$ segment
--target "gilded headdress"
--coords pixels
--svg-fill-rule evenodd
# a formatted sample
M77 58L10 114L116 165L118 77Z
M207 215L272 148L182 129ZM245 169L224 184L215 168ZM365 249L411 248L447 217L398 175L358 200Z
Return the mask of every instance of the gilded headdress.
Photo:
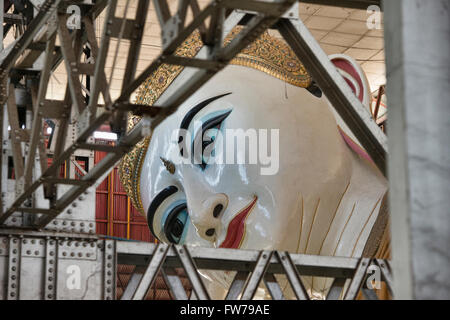
M236 56L229 64L250 67L259 70L295 86L306 88L310 85L312 81L310 76L291 48L282 41L265 32ZM135 208L145 215L145 211L142 204L140 193L140 172L151 137L147 137L142 140L127 154L123 158L119 166L119 176L122 183ZM143 105L153 105L162 94L180 73L183 68L182 66L162 64L138 89L136 103ZM194 57L203 45L198 32L187 39L176 51L176 55L186 57ZM228 44L240 31L241 27L235 27L224 40L224 44ZM132 128L140 119L139 116L129 116L128 129Z

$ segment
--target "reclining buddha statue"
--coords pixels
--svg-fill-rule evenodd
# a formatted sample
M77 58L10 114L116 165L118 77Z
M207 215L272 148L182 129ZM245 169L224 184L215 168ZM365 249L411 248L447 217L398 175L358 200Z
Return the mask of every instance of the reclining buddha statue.
M119 168L121 180L135 207L146 217L150 231L161 242L220 248L280 250L295 253L330 256L357 257L374 255L386 224L385 196L387 192L387 181L334 111L332 107L291 49L281 40L271 36L266 32L235 57L229 65L215 75L180 106L177 111L164 120L123 158ZM182 85L189 77L180 66L162 65L138 91L136 103L152 105L159 99ZM335 55L330 58L361 102L368 108L371 100L366 78L358 64L352 59L343 55ZM303 282L311 297L324 298L331 284L331 279L303 277ZM193 35L177 49L177 55L191 57L196 54L201 46L200 37ZM209 273L206 278L220 280L213 281L216 291L212 298L221 298L220 283L230 283L230 277ZM238 27L230 32L224 42L229 42L239 31ZM130 129L140 119L133 115L129 120ZM282 286L287 297L290 289Z

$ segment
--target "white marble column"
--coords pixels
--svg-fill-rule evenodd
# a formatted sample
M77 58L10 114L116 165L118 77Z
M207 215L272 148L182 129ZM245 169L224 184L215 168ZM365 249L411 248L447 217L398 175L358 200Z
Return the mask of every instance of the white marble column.
M450 29L449 0L383 0L384 11L387 81L389 158L390 208L392 223L392 241L394 292L396 299L450 299Z

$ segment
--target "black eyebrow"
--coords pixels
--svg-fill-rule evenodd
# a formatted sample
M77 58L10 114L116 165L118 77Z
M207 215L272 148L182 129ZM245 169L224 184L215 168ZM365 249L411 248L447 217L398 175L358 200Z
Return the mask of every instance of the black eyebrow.
M224 96L231 94L231 92L223 94L222 94L205 100L199 103L186 113L180 125L180 129L184 129L187 130L189 126L190 123L196 114L209 104L214 101Z
M147 222L151 232L158 240L160 240L157 236L154 231L153 224L154 215L155 215L157 209L164 200L171 195L177 192L178 188L174 186L169 186L158 193L154 198L150 204L147 213Z

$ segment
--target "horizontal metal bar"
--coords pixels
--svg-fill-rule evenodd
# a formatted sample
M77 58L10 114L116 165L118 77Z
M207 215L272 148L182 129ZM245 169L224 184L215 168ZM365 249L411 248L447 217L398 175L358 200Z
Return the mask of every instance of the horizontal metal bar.
M35 214L46 214L46 215L55 213L55 210L53 209L32 208L25 207L21 207L17 208L17 211Z
M44 183L64 184L71 185L90 185L91 183L91 181L80 180L72 179L53 178L52 178L44 178Z
M125 103L120 103L120 105L118 108L122 111L129 111L133 113L135 115L141 115L139 116L146 115L152 117L154 117L160 113L161 109L160 107L154 106L143 105L124 102Z
M122 39L126 39L130 40L133 38L135 30L135 21L132 19L125 19L125 21L121 18L114 17L112 20L111 27L110 25L109 31L111 32L110 36L112 37L119 38L121 33L120 30L121 32L122 23L124 23L124 27L122 35L121 34Z
M253 250L243 250L189 247L189 251L196 264L199 269L246 271L252 271L259 255L259 251ZM314 256L315 255L294 254L290 255L292 262L302 276L314 276L338 278L351 278L358 263L358 258ZM117 241L118 264L125 264L146 265L152 256L156 245L151 243L129 242ZM284 270L278 259L275 256L271 258L267 273L283 274ZM169 249L166 259L166 265L173 267L181 267L174 251Z
M123 146L116 146L101 144L83 143L79 144L79 149L92 150L106 152L112 152L114 153L119 152L123 153L126 152L127 148Z
M6 235L4 236L13 235L28 237L42 237L44 238L49 237L53 237L73 239L97 240L99 239L99 235L83 233L68 232L45 230L41 230L37 231L31 227L19 227L21 228L16 227L2 226L0 229L0 235Z
M4 13L4 23L11 24L25 24L25 18L21 15L18 14Z
M57 119L64 118L68 118L69 114L70 108L64 104L64 101L56 100L44 100L43 105L39 108L39 112L42 112L42 116L45 118Z
M203 69L214 70L220 69L224 67L226 65L225 64L217 61L192 58L170 55L171 56L166 56L163 58L163 62L168 64L185 66Z
M243 0L224 0L222 3L223 6L230 9L237 9L262 13L268 16L276 15L277 16L279 15L280 7L280 2L266 2L251 0L241 1ZM285 9L280 9L284 13Z
M382 8L381 1L382 0L302 0L299 2L304 3L308 3L316 5L322 5L340 7L348 8L357 9L367 10L368 6L375 5L381 8Z

